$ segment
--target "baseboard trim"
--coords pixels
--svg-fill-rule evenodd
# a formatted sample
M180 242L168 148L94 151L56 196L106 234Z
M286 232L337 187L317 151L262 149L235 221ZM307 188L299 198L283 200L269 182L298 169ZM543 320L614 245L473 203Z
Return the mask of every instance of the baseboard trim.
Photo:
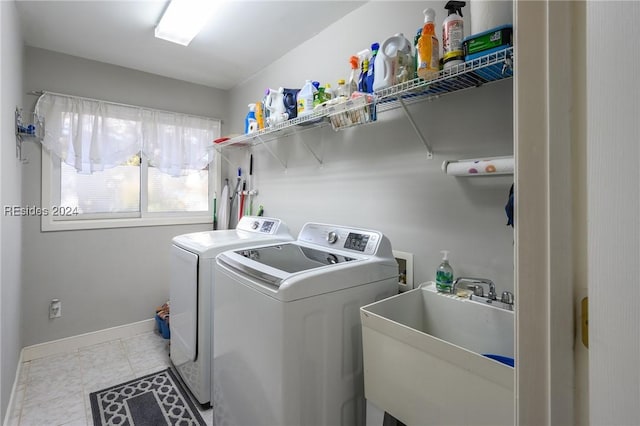
M154 330L155 324L155 319L150 319L128 324L69 337L26 347L22 349L21 356L21 363L48 356L75 351L82 347L98 344L121 338L126 338Z

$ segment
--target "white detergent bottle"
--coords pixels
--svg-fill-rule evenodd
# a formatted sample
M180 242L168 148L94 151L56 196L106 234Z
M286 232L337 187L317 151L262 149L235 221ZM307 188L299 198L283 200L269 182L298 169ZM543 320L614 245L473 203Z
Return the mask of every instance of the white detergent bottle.
M313 112L314 104L313 106L314 95L317 91L313 84L311 80L306 80L306 82L302 89L298 92L297 97L297 109L298 117L303 116L309 114Z
M449 251L445 250L440 252L444 255L441 263L438 267L436 271L436 289L440 292L451 293L452 291L453 278L454 274L453 270L448 261L448 257Z
M413 65L412 50L410 42L406 39L402 33L398 33L384 41L381 45L375 60L374 66L375 72L374 77L373 90L375 91L383 89L412 78L413 70L410 71L406 68Z

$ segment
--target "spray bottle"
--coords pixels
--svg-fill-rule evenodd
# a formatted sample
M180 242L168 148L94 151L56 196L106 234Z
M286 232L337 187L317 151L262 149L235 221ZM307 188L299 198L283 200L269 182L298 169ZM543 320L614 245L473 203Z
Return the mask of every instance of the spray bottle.
M452 289L453 279L454 274L453 270L448 261L448 257L449 251L445 250L440 252L444 255L441 263L436 271L436 287L439 292L451 293Z
M444 69L448 69L455 65L463 64L464 60L463 42L464 36L464 22L461 9L466 5L466 1L449 0L444 7L448 10L448 16L443 22L442 27L443 57Z
M255 112L256 108L256 103L252 103L248 105L249 111L245 119L245 133L248 134L256 132L258 129L258 124L256 118Z
M354 92L358 91L358 84L357 71L359 67L359 63L358 56L351 56L350 59L351 70L347 88L347 98Z
M375 77L375 60L378 53L379 47L379 43L373 43L371 46L371 55L369 59L369 64L367 72L366 81L366 92L373 93L375 89L373 89Z
M365 49L357 53L361 69L361 71L358 80L358 86L357 90L364 93L367 92L366 79L368 73L369 65L369 57L370 53L371 53L369 49Z
M425 16L424 21L424 25L416 47L418 59L417 68L417 74L421 79L429 80L437 77L439 72L439 43L435 33L434 23L435 19L435 11L431 7L423 11Z

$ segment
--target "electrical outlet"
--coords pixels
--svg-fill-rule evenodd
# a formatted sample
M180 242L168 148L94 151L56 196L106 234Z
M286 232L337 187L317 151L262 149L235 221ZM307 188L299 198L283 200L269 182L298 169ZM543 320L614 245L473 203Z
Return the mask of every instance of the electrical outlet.
M58 299L52 299L50 303L49 310L49 318L52 319L57 318L62 316L61 309L61 301Z

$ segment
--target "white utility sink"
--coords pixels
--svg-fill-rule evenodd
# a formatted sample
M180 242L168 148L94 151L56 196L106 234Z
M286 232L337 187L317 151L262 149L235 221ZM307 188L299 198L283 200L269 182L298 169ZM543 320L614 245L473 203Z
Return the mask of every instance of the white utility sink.
M430 284L363 307L360 311L362 319L365 398L408 425L514 425L514 368L482 355L490 354L514 358L514 312L450 295L437 293L434 286Z

